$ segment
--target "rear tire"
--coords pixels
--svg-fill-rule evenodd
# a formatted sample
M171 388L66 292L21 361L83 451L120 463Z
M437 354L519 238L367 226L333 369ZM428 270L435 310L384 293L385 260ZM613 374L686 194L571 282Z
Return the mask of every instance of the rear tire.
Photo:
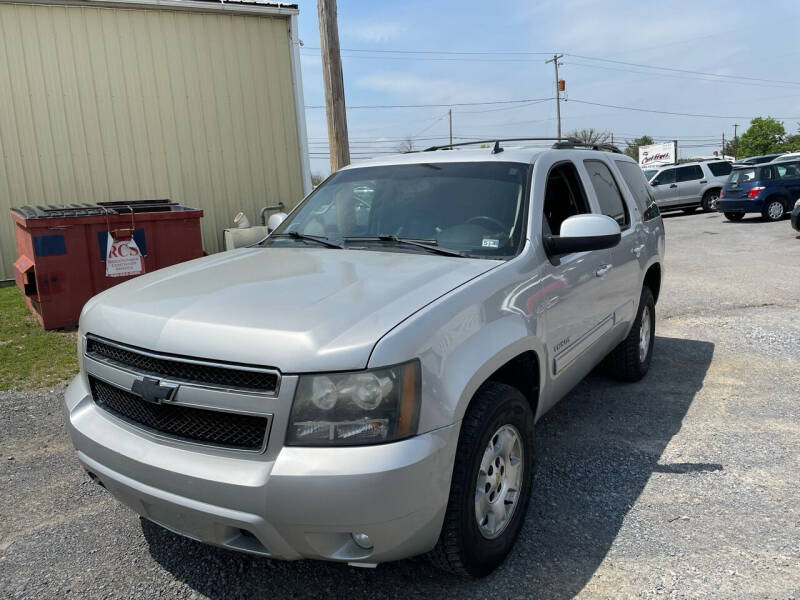
M534 416L528 401L515 387L495 382L486 382L476 393L462 422L453 470L449 500L439 540L427 557L435 566L450 572L477 578L488 575L503 561L513 546L524 521L531 490L534 454ZM502 448L510 448L504 457Z
M651 360L655 334L655 303L652 291L645 285L641 294L638 312L628 336L608 355L607 362L610 371L613 376L624 381L633 382L639 381L648 372Z
M716 210L716 204L719 197L719 190L708 190L704 195L701 202L701 206L704 212L710 212Z
M724 216L730 221L735 222L740 221L744 218L745 214L745 213L724 212Z
M765 203L762 213L763 218L768 221L773 222L781 220L785 216L786 209L782 201L775 198L770 198Z

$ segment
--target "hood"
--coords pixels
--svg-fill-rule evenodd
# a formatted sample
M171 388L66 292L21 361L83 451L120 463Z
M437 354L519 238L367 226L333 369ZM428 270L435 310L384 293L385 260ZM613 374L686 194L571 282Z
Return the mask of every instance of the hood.
M81 331L150 350L203 358L275 367L285 373L357 369L366 367L373 346L385 333L427 304L469 280L503 263L497 261L412 253L296 247L280 248L241 249L203 258L147 274L111 288L88 302L81 317Z

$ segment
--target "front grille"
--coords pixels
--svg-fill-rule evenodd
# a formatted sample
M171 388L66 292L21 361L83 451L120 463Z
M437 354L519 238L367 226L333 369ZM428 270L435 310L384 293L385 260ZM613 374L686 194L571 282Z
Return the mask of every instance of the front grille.
M101 408L137 426L184 440L249 450L259 450L263 447L269 421L267 417L207 410L171 404L152 404L145 401L139 396L106 383L90 375L89 379L91 392L95 403Z
M87 356L135 371L141 374L201 385L219 387L241 389L266 393L275 393L278 385L278 373L270 370L247 370L243 368L220 366L205 363L201 360L187 359L165 355L158 357L138 351L134 348L128 349L88 336L86 350Z

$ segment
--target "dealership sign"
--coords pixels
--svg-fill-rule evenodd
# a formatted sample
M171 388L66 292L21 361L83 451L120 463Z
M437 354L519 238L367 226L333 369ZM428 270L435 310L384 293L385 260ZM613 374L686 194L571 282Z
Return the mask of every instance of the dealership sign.
M672 164L676 164L676 142L670 142L641 146L639 146L639 163L642 167L659 165Z

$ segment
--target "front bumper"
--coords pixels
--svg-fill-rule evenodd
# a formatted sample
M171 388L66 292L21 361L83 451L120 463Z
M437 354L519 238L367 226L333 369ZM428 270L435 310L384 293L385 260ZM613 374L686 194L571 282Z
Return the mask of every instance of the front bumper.
M459 427L454 425L398 442L372 446L333 448L282 447L275 453L252 454L200 449L143 435L140 430L109 415L93 402L84 377L79 374L66 391L67 427L82 466L119 500L144 517L182 535L211 544L286 560L309 558L353 562L376 563L410 557L431 550L439 537L448 497ZM374 546L363 550L350 536L354 533L367 533ZM270 447L278 435L282 444L283 432L272 430Z
M745 198L727 199L724 197L717 200L716 209L718 212L745 213L761 213L763 209L763 199L756 198L754 199Z

